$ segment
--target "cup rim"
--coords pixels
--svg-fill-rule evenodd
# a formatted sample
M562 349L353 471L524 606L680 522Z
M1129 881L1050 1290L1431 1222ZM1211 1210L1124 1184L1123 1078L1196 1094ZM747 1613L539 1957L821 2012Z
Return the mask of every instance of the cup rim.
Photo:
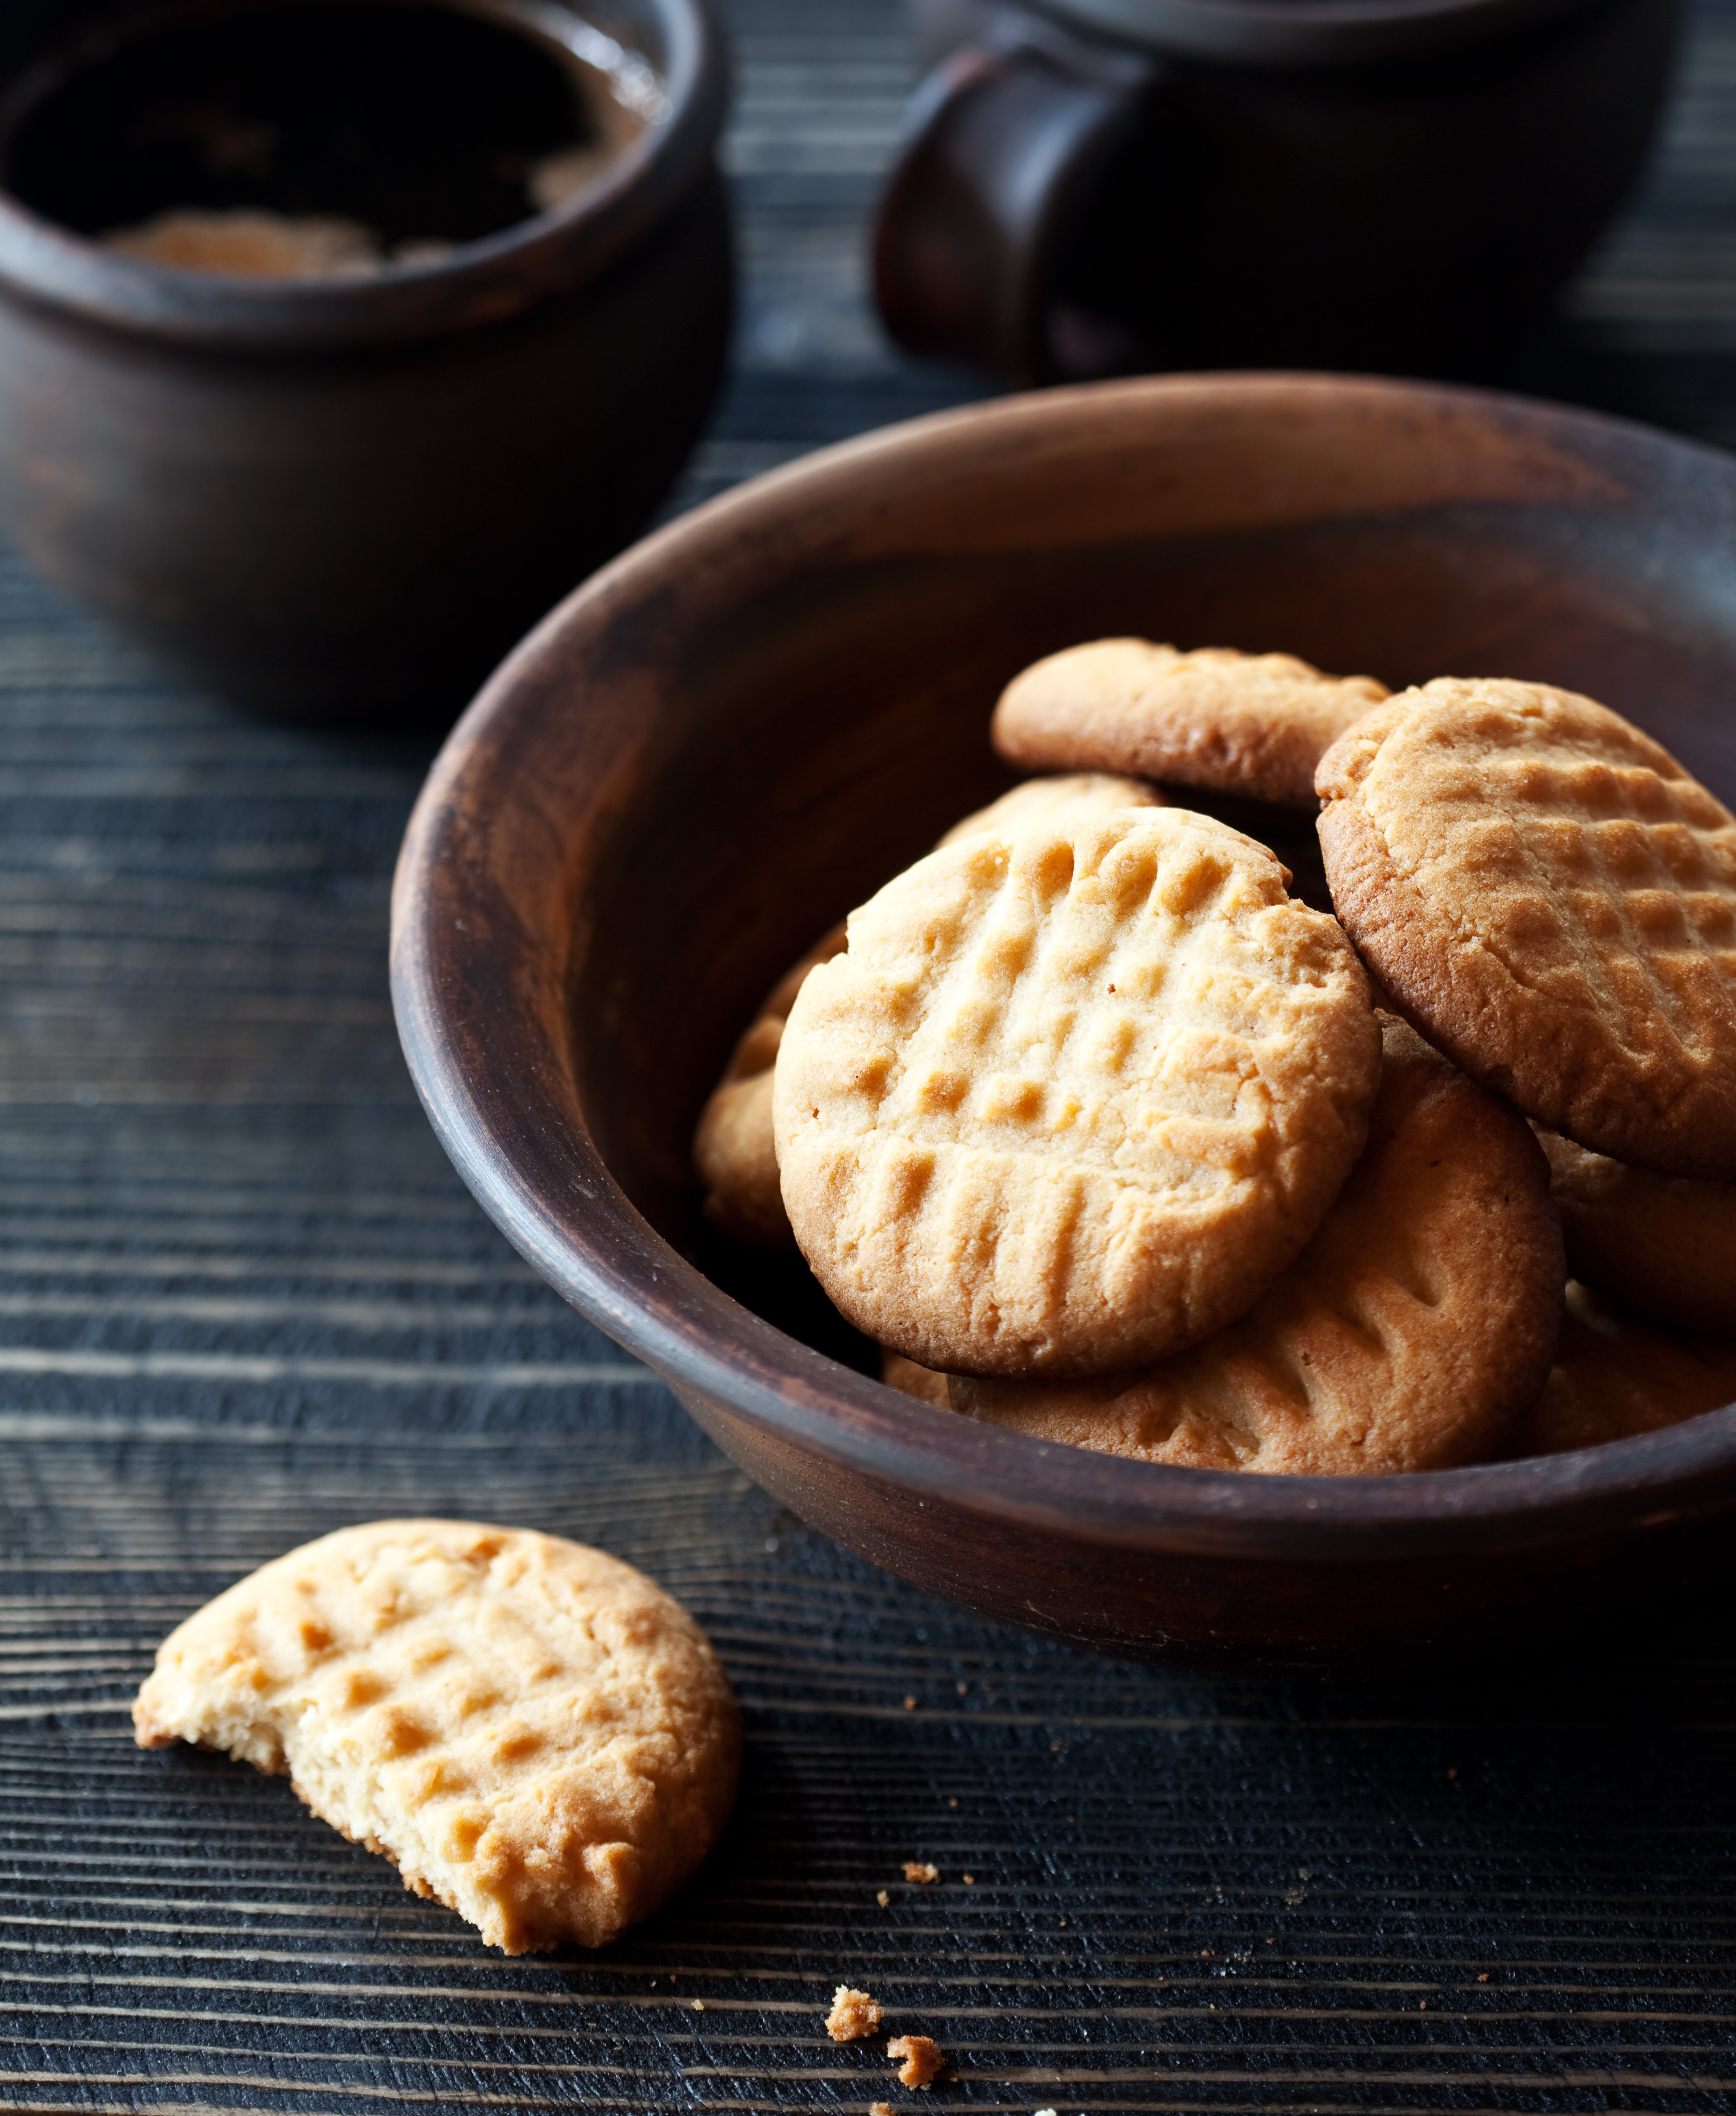
M713 0L646 0L657 12L665 39L665 114L560 207L458 247L450 258L358 279L279 280L182 270L124 257L35 213L0 187L0 288L83 320L131 334L226 351L267 352L342 351L441 337L513 318L547 297L573 293L604 274L678 205L704 170L726 113L727 64Z
M537 718L563 691L562 659L660 594L659 582L729 568L730 554L772 532L791 542L791 513L824 523L846 510L862 479L882 493L914 460L940 483L953 444L992 439L1008 463L1037 454L1082 405L1156 408L1184 423L1209 406L1259 408L1361 398L1395 416L1433 406L1571 453L1663 455L1674 473L1713 465L1736 506L1736 463L1714 450L1615 419L1481 390L1346 376L1249 375L1165 377L1045 390L928 416L824 449L712 499L648 537L582 586L514 651L461 720L436 760L410 820L394 886L392 982L398 1029L418 1096L460 1174L518 1252L571 1303L677 1391L822 1459L948 1506L1142 1552L1356 1562L1476 1550L1489 1557L1698 1518L1736 1499L1736 1405L1654 1433L1570 1453L1472 1467L1364 1478L1250 1475L1131 1461L1034 1440L906 1398L799 1342L732 1300L651 1227L618 1184L591 1135L558 1043L532 1021L532 993L566 985L523 919L477 917L466 889L481 865L477 818L511 814L514 790L535 810ZM544 901L564 886L564 851L546 827L514 835L515 862L531 862ZM490 1046L486 1068L472 1072L463 1053L480 1033Z
M1519 30L1582 8L1590 0L1034 0L1034 5L1073 26L1148 48L1231 62L1301 69L1377 62L1485 40Z

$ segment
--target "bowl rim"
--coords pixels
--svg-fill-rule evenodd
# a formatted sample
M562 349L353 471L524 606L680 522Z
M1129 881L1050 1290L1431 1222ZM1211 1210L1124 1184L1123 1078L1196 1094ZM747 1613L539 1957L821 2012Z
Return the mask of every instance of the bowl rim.
M30 209L0 185L0 288L33 302L120 332L233 353L326 352L435 338L511 319L546 298L573 293L602 275L678 205L705 170L727 110L729 67L713 0L644 0L656 13L665 42L664 113L568 201L486 237L460 246L449 260L394 268L375 277L289 281L183 270L125 257ZM0 85L8 100L53 47Z
M463 919L453 817L480 800L495 817L513 777L498 761L509 751L523 766L548 665L575 630L610 619L671 566L693 571L749 531L830 508L865 469L880 476L988 430L1011 462L1082 405L1163 404L1184 420L1209 402L1284 413L1301 393L1347 402L1357 395L1393 409L1444 405L1473 420L1697 466L1722 481L1736 520L1736 457L1628 421L1495 392L1360 377L1249 374L1147 378L1018 394L901 422L813 453L721 494L647 537L574 591L509 657L458 722L435 761L410 818L394 886L391 982L399 1033L418 1095L457 1170L514 1247L580 1311L661 1376L688 1405L752 1425L798 1449L931 1502L1141 1552L1352 1562L1476 1551L1517 1552L1700 1517L1736 1501L1736 1405L1595 1449L1472 1467L1363 1478L1252 1474L1137 1462L1037 1441L907 1398L790 1338L722 1292L644 1221L605 1164L578 1111L541 1100L534 1117L467 1073L454 1050L457 1009L473 999L473 971L504 991L513 980ZM660 1290L648 1303L634 1276Z

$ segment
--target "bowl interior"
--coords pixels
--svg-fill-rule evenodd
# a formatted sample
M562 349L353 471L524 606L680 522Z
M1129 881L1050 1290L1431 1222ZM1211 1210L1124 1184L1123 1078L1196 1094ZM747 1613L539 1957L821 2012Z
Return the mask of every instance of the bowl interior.
M707 1238L695 1212L688 1148L697 1111L764 990L824 928L930 844L942 829L1008 782L988 748L988 718L1001 686L1031 658L1073 642L1116 633L1297 653L1333 671L1373 673L1395 688L1440 674L1503 674L1548 680L1599 696L1657 734L1717 792L1736 795L1736 550L1731 550L1729 467L1659 440L1604 487L1344 511L1303 507L1287 519L1190 530L1168 522L993 550L961 534L912 550L819 549L715 622L675 632L656 683L665 711L590 872L571 972L571 1062L587 1119L611 1172L652 1225L748 1306L850 1364L870 1367L869 1348L836 1318L798 1260L757 1258ZM1296 872L1298 890L1323 902L1310 819L1183 795L1272 842ZM1039 475L1021 501L1040 515L1047 496ZM1696 494L1683 490L1683 457L1702 472Z
M688 1161L695 1115L767 987L818 934L1003 783L986 735L998 689L1034 655L1116 632L1297 652L1333 670L1372 672L1395 686L1443 674L1513 674L1580 687L1633 715L1726 797L1736 789L1736 462L1609 420L1469 392L1323 377L1177 378L1046 393L887 430L743 487L646 540L582 588L507 662L442 752L407 837L394 902L394 991L408 1056L428 1111L467 1180L523 1254L587 1314L668 1377L685 1402L799 1511L894 1568L1024 1621L1018 1561L987 1601L954 1562L967 1522L988 1563L1015 1522L1090 1570L1089 1552L1170 1552L1432 1563L1430 1552L1553 1552L1713 1512L1736 1496L1736 1410L1576 1456L1401 1478L1254 1478L1116 1461L960 1419L869 1383L870 1350L837 1322L796 1260L745 1267L703 1239ZM1318 891L1310 819L1241 810L1230 818L1268 838Z

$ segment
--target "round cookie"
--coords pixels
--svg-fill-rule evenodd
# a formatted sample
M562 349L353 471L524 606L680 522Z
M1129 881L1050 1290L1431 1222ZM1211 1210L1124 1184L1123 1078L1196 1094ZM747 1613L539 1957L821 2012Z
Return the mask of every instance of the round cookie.
M1547 1167L1523 1120L1467 1079L1402 1024L1384 1025L1384 1071L1363 1157L1303 1252L1249 1313L1191 1350L1139 1370L1070 1384L953 1378L949 1391L954 1409L1037 1438L1154 1462L1274 1474L1336 1475L1432 1470L1484 1459L1536 1395L1549 1368L1560 1319L1563 1270L1559 1229L1549 1201Z
M1162 792L1140 780L1121 775L1093 771L1077 771L1028 779L951 827L936 843L937 850L985 830L1008 830L1048 818L1062 808L1078 803L1102 810L1157 807L1169 805Z
M193 1741L292 1777L294 1792L325 1821L396 1862L406 1887L447 1903L508 1953L608 1941L661 1903L704 1858L730 1814L739 1769L740 1721L728 1683L707 1640L680 1606L632 1568L597 1551L546 1534L447 1520L400 1520L351 1527L292 1551L235 1585L179 1626L163 1644L133 1709L140 1746Z
M1736 1179L1736 819L1657 744L1607 708L1570 692L1515 681L1442 679L1379 706L1321 760L1319 839L1334 904L1357 947L1403 1013L1474 1078L1508 1097L1537 1122L1600 1152L1669 1175Z
M992 738L997 754L1021 769L1086 767L1111 770L1313 810L1315 769L1327 748L1388 692L1369 677L1333 678L1290 654L1246 655L1225 647L1186 651L1135 638L1115 638L1069 648L1030 665L1006 688L992 715Z
M884 1386L940 1408L951 1408L948 1376L923 1366L882 1346L881 1355L881 1378Z
M1540 1139L1552 1167L1552 1194L1562 1220L1568 1263L1576 1277L1617 1299L1623 1306L1673 1326L1736 1337L1736 1184L1663 1176L1596 1154L1555 1134L1540 1130Z
M693 1140L693 1156L706 1216L721 1232L744 1243L767 1249L790 1247L794 1240L780 1192L771 1117L771 1076L785 1019L809 968L844 950L846 931L841 922L779 981L736 1046L723 1078L702 1111ZM938 843L946 845L976 833L1043 816L1077 801L1103 809L1163 806L1163 796L1138 780L1109 775L1080 773L1026 781L952 826Z
M1248 1307L1307 1240L1360 1152L1379 1070L1379 1037L1361 967L1336 921L1292 901L1276 858L1236 830L1181 808L1097 814L1075 807L1014 831L980 833L926 858L850 917L849 952L811 973L785 1025L775 1077L774 1112L784 1198L802 1252L835 1304L864 1333L924 1365L954 1373L1091 1373L1138 1363L1195 1341Z
M720 1231L739 1242L768 1249L788 1247L793 1240L780 1188L771 1118L772 1075L785 1021L804 981L813 968L844 950L846 930L841 921L781 978L737 1044L721 1079L701 1111L693 1143L693 1167L702 1191L702 1212Z
M1736 1344L1715 1338L1666 1336L1603 1304L1582 1284L1568 1284L1567 1309L1556 1358L1538 1400L1517 1423L1503 1451L1503 1459L1552 1454L1596 1446L1674 1425L1736 1401Z

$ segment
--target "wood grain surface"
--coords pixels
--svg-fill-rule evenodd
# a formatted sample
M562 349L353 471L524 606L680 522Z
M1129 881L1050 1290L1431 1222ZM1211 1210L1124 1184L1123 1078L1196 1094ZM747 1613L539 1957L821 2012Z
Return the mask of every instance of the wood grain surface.
M706 1443L660 1387L530 1276L472 1204L413 1104L384 992L385 903L394 852L427 752L274 731L176 688L6 564L0 585L0 2106L30 2110L722 2109L915 2108L875 2043L832 2045L820 2022L838 1980L873 1991L893 2031L936 2035L957 2067L934 2102L984 2110L1725 2110L1736 2094L1736 1664L1724 1576L1662 1629L1598 1631L1576 1652L1439 1663L1375 1685L1213 1681L1126 1667L988 1628L877 1574L782 1516ZM746 1707L749 1760L740 1809L717 1855L666 1911L606 1953L507 1960L306 1815L283 1786L217 1759L134 1749L126 1708L163 1632L244 1569L342 1522L405 1511L455 1511L578 1534L642 1566L688 1603L719 1643ZM734 0L740 85L730 149L749 281L734 380L683 495L695 498L822 440L970 394L968 379L895 360L862 306L859 226L907 85L901 30L888 0ZM1581 285L1530 383L1736 441L1736 3L1701 0L1675 121L1651 186ZM932 1860L939 1881L907 1884L904 1861Z

